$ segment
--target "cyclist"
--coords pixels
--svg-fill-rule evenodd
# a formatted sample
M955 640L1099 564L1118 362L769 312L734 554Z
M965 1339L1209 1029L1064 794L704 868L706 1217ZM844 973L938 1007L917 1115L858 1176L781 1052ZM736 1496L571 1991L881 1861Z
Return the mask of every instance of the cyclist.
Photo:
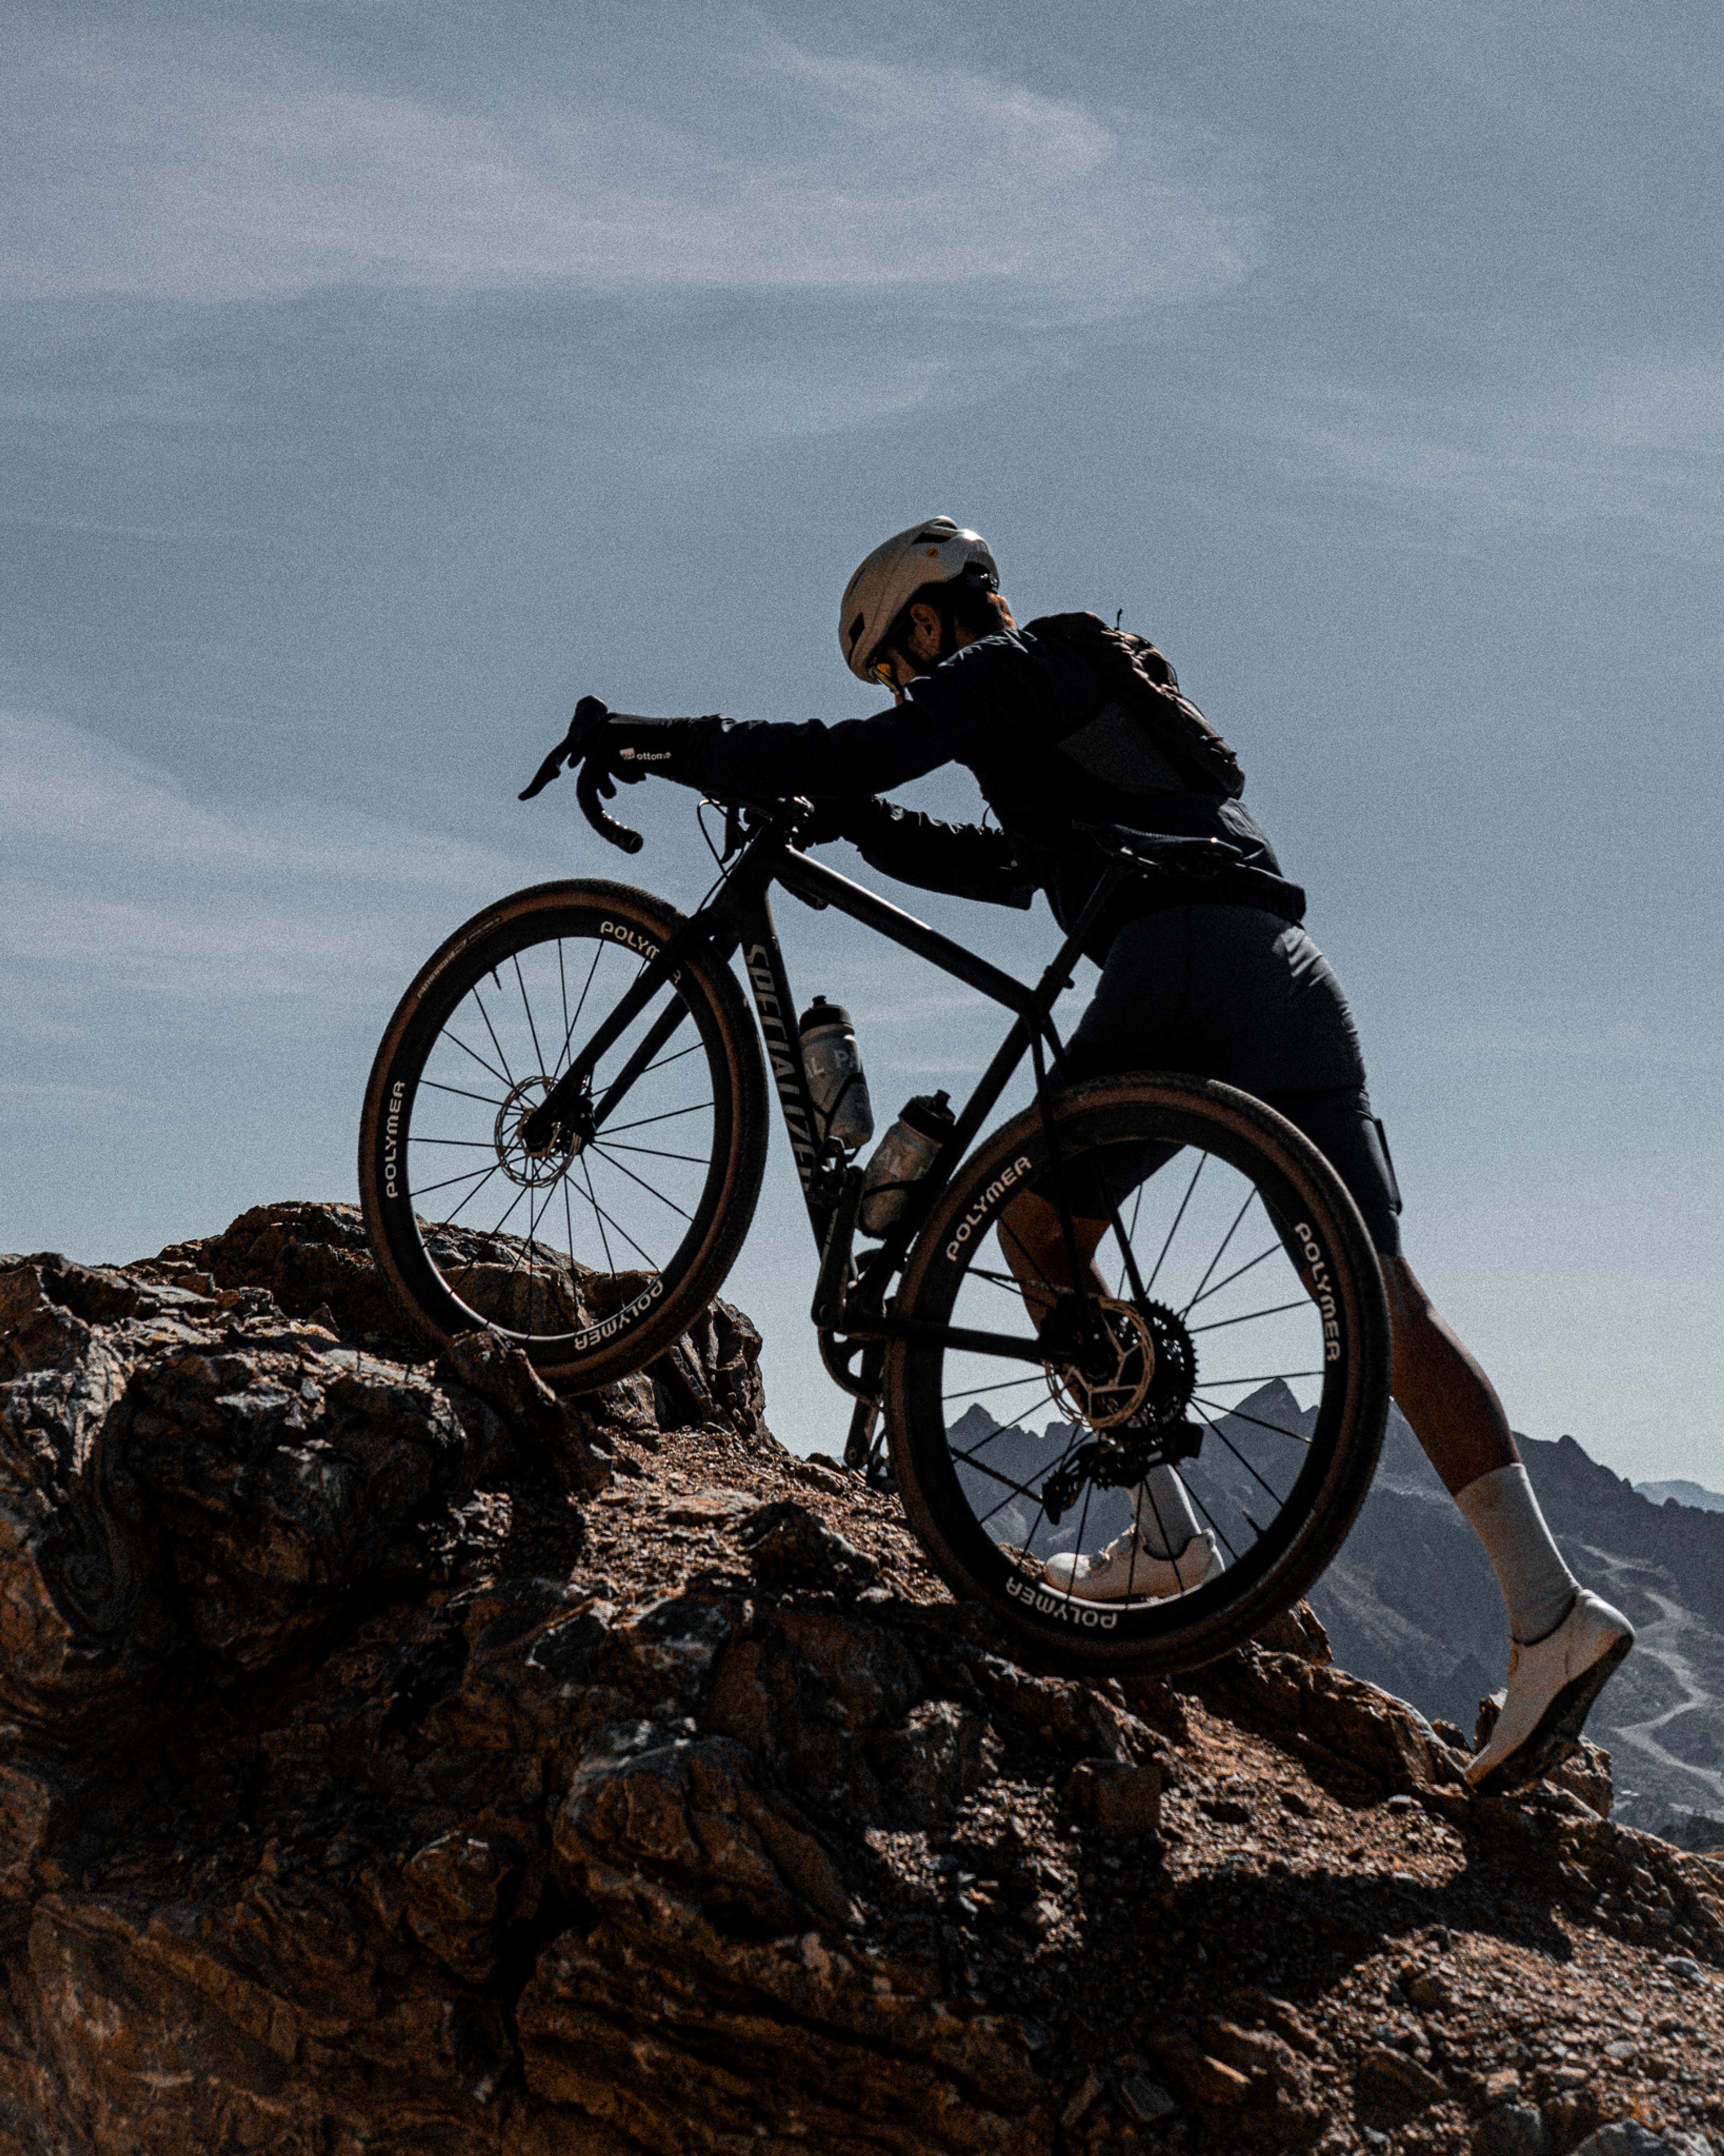
M1574 1579L1548 1532L1495 1388L1431 1303L1400 1250L1398 1194L1369 1099L1357 1031L1338 978L1301 925L1305 900L1239 796L1243 780L1231 752L1183 697L1166 661L1088 615L1054 616L1019 628L1000 592L995 557L980 536L937 516L900 531L869 555L844 589L840 645L851 672L893 692L894 706L865 720L791 725L711 719L615 720L594 741L601 790L654 773L719 794L810 796L820 805L814 840L847 837L880 871L923 888L1025 907L1040 889L1063 927L1077 919L1106 867L1073 819L1227 841L1239 865L1218 882L1139 885L1110 909L1087 942L1101 978L1069 1046L1073 1079L1156 1067L1208 1075L1267 1099L1325 1152L1352 1194L1379 1255L1393 1329L1394 1397L1492 1562L1508 1609L1511 1656L1506 1702L1468 1776L1485 1789L1522 1785L1564 1749L1634 1639L1626 1619ZM1082 1599L1188 1592L1222 1564L1172 1468L1160 1467L1135 1492L1134 1525L1104 1551L1047 1560L1048 1579ZM1004 1216L1001 1240L1033 1316L1072 1281L1054 1209L1029 1192ZM952 825L876 797L953 760L970 768L1001 828ZM1121 649L1133 649L1167 701L1168 726L1147 726L1121 689ZM1088 1261L1105 1224L1079 1222L1080 1256Z

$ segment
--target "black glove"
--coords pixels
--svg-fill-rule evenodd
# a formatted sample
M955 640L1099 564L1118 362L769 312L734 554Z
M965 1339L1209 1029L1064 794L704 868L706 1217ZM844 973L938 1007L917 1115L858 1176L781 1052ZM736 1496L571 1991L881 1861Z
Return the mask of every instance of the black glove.
M843 839L859 844L880 832L893 821L890 804L875 796L816 801L812 815L803 819L800 830L800 843L804 846L824 844Z
M692 767L702 748L723 721L718 717L657 719L613 716L593 739L583 761L594 773L598 792L608 799L614 793L613 780L632 784L648 776L660 776L694 785L700 783Z

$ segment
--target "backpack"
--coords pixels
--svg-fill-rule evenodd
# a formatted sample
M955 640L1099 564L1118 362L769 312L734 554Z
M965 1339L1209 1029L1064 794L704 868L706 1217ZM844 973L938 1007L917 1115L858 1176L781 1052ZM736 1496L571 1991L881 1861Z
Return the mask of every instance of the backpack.
M1091 612L1045 616L1026 625L1030 633L1072 646L1090 661L1106 685L1102 703L1056 744L1060 752L1091 774L1134 792L1155 791L1172 784L1213 795L1236 799L1244 791L1244 772L1231 747L1180 690L1174 669L1152 642L1107 624Z

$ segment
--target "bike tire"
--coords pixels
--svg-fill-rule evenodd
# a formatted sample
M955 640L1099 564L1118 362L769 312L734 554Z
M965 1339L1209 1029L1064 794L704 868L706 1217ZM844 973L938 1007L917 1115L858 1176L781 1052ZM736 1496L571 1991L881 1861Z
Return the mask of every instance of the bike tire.
M719 1288L748 1231L767 1157L767 1105L761 1056L740 988L728 965L711 951L694 950L599 1069L599 1090L658 1019L677 1029L593 1140L536 1162L522 1150L516 1128L685 917L648 893L607 881L567 881L531 887L485 908L449 937L409 986L382 1036L367 1084L359 1142L361 1204L379 1268L412 1329L437 1350L463 1332L483 1327L522 1348L547 1380L566 1390L593 1390L637 1370L678 1338ZM435 1197L447 1217L428 1220L418 1207Z
M1187 1591L1099 1602L1049 1584L1040 1568L1065 1536L1085 1553L1132 1520L1131 1486L1085 1484L1075 1529L1045 1512L1050 1476L1075 1479L1082 1448L1096 1450L1095 1429L1056 1421L1039 1439L1024 1421L1055 1396L1049 1366L1020 1378L1011 1364L936 1339L890 1343L883 1394L892 1466L910 1524L953 1592L979 1601L1049 1666L1079 1671L1163 1674L1200 1666L1250 1638L1310 1589L1341 1547L1371 1484L1387 1415L1392 1368L1388 1307L1378 1262L1355 1204L1328 1162L1290 1123L1255 1098L1212 1081L1154 1073L1090 1081L1052 1103L1053 1147L1039 1108L1029 1108L984 1144L943 1193L912 1250L895 1307L901 1317L947 1330L987 1316L991 1327L1030 1342L1038 1337L1009 1274L986 1264L992 1229L1015 1194L1049 1181L1056 1147L1065 1176L1133 1158L1164 1163L1131 1189L1117 1177L1121 1203L1101 1256L1104 1270L1125 1240L1145 1250L1143 1296L1127 1297L1121 1247L1120 1295L1158 1327L1149 1364L1191 1374L1182 1432L1201 1435L1195 1457L1176 1466L1197 1520L1219 1539L1220 1576ZM1157 1301L1176 1279L1197 1283L1186 1303ZM1244 1375L1203 1374L1211 1367L1245 1362ZM1198 1270L1213 1220L1221 1243ZM1251 1346L1275 1348L1278 1359L1253 1364ZM1312 1300L1312 1281L1327 1285L1326 1305ZM996 1418L1029 1396L1010 1424Z

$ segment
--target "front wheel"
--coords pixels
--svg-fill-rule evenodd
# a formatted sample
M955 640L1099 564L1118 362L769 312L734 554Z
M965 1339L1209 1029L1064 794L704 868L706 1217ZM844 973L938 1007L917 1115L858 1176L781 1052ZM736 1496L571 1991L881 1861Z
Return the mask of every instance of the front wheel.
M361 1201L375 1254L393 1293L416 1330L437 1348L464 1331L485 1327L522 1347L549 1381L590 1390L637 1369L677 1338L721 1285L751 1223L766 1155L767 1105L759 1053L734 975L713 952L694 950L600 1060L585 1106L598 1106L622 1076L629 1082L596 1125L589 1116L538 1156L526 1151L521 1126L679 927L683 917L646 893L606 882L565 882L522 891L471 919L428 962L397 1009L377 1052L366 1094L359 1152Z
M895 1308L931 1335L890 1346L884 1394L893 1465L911 1523L953 1591L978 1599L1051 1661L1075 1670L1164 1672L1198 1666L1245 1640L1311 1586L1340 1548L1370 1484L1387 1416L1391 1371L1388 1317L1380 1270L1357 1210L1328 1163L1291 1124L1253 1097L1213 1081L1153 1075L1091 1081L1057 1097L1048 1125L1032 1107L987 1142L946 1190L913 1249ZM1002 1214L1027 1190L1074 1216L1109 1222L1095 1257L1106 1292L1087 1304L1048 1291L1032 1315L998 1235ZM1163 1552L1197 1529L1183 1584L1142 1555L1137 1522ZM1102 1580L1080 1560L1116 1553Z

